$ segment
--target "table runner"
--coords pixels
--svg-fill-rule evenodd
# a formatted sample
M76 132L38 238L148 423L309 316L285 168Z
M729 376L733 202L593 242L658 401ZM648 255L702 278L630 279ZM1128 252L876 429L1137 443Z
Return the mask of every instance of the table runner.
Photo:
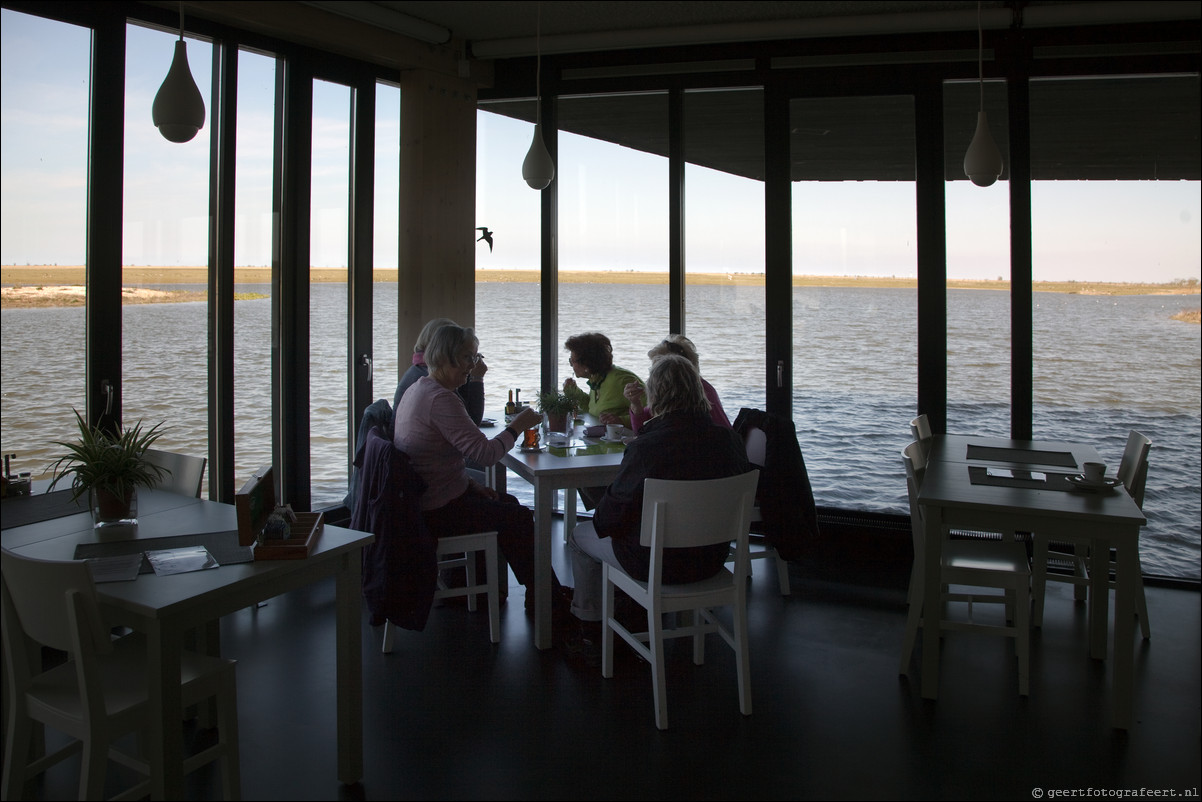
M1076 461L1071 452L1065 452L996 447L968 444L967 449L967 458L973 460L1007 462L1022 464L1050 465L1068 468L1076 468Z
M70 489L56 491L26 496L17 496L6 498L0 506L0 528L5 529L51 520L83 512L88 512L87 497L82 495L77 501L72 501Z
M1045 472L1046 480L1042 480L988 475L989 468L982 466L968 466L971 484L978 485L985 485L1059 491L1069 491L1082 489L1068 481L1068 477L1075 474L1055 473Z

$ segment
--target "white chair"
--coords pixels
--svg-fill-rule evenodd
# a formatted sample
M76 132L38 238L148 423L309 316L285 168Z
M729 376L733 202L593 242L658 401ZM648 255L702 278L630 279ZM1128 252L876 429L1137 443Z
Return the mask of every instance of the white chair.
M910 421L911 431L914 439L922 444L924 448L929 450L929 446L932 438L932 432L927 414L921 414Z
M43 561L3 552L3 642L7 685L4 766L4 799L23 799L26 782L69 755L82 750L79 799L101 799L109 758L150 777L147 761L116 749L113 742L130 733L143 734L149 725L146 640L138 634L113 639L100 611L90 570L84 561ZM215 696L217 700L218 740L214 745L184 760L185 774L212 760L221 760L224 798L240 799L235 661L184 651L181 663L180 689L185 707ZM76 740L50 755L31 755L42 725L61 731ZM68 661L47 670L41 670L41 644L67 653ZM149 778L118 797L136 799L149 793Z
M664 644L668 638L693 637L693 663L703 665L705 636L716 631L735 652L740 710L744 716L752 713L746 608L747 578L749 572L748 533L759 473L757 469L741 475L713 480L680 481L645 479L640 543L651 549L650 570L646 583L632 578L620 568L603 561L602 675L607 678L613 677L613 635L616 631L632 648L651 664L656 726L662 730L668 728ZM661 582L664 549L696 546L735 541L734 572L723 568L714 576L696 583L674 585ZM614 618L616 586L647 611L647 632L632 633ZM663 625L663 613L692 612L689 625L666 631ZM728 627L712 613L718 606L732 606L732 627Z
M146 460L150 463L166 469L167 473L156 486L160 489L192 497L200 498L204 473L207 463L207 458L187 455L154 449L148 449L145 454Z
M1019 693L1024 696L1029 695L1030 570L1023 545L1004 536L1002 541L975 539L950 539L942 531L940 581L943 592L939 600L925 600L924 595L924 562L926 534L922 508L917 499L926 465L926 453L919 440L909 444L903 451L911 515L914 556L909 592L909 610L899 666L899 674L907 674L918 631L922 626L937 626L942 630L963 630L994 633L1014 638L1019 668ZM999 624L978 622L972 617L974 604L1005 604L1005 623ZM948 604L954 602L967 602L967 620L949 618ZM972 590L952 592L951 585ZM984 593L983 589L996 589L1001 593Z
M1055 543L1049 543L1049 538L1057 538L1056 533L1036 533L1032 555L1033 573L1033 626L1042 627L1046 581L1057 581L1075 585L1075 599L1085 600L1090 582L1088 568L1090 554L1088 543L1075 541L1068 543L1072 551L1061 551ZM1131 430L1116 475L1137 505L1142 509L1144 500L1151 440L1137 431ZM1150 639L1150 626L1139 558L1137 550L1136 564L1140 571L1136 578L1136 614L1139 619L1143 638ZM1072 574L1048 573L1049 560L1068 561L1072 567ZM1112 577L1116 567L1113 560L1108 560L1108 588L1116 587Z
M791 593L788 564L785 560L781 559L776 549L769 545L765 535L753 532L749 534L749 560L770 559L775 566L781 594L786 596ZM750 427L745 432L744 439L748 460L753 467L762 470L766 461L767 439L765 432L758 427ZM751 521L755 523L762 522L762 514L758 502L753 508ZM734 558L734 548L728 562L732 562Z
M437 544L438 570L461 567L467 572L465 586L450 588L438 587L434 595L435 599L462 596L467 596L468 610L474 612L477 608L477 594L486 592L489 613L490 641L497 644L500 639L500 623L499 600L500 596L497 530L439 538ZM382 653L392 653L395 628L391 622L385 621L382 645ZM486 577L484 584L477 582L476 553L481 551L485 553Z

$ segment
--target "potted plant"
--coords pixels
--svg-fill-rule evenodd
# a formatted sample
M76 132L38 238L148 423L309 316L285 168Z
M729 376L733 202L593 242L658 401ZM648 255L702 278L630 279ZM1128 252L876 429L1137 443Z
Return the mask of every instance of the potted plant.
M538 393L537 400L539 411L544 414L549 432L565 433L569 431L569 422L576 409L576 402L561 391L548 391Z
M110 432L87 424L77 410L73 410L79 430L79 441L70 443L56 441L56 445L64 446L69 452L51 464L49 470L55 474L50 489L67 476L72 476L72 499L76 500L85 493L93 494L100 522L128 519L136 487L154 487L167 473L166 469L147 461L146 452L161 435L162 422L147 430L140 421L131 427Z

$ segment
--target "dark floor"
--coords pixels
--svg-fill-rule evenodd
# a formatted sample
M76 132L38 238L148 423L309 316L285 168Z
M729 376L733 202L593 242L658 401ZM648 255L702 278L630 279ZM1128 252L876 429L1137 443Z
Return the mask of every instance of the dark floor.
M1135 724L1127 733L1109 727L1109 666L1088 658L1084 606L1072 602L1070 585L1051 585L1045 625L1032 639L1030 698L1019 698L1013 649L1004 639L954 632L945 638L939 701L919 698L916 661L909 678L898 676L897 662L905 615L905 569L824 560L793 568L794 593L783 599L765 562L757 562L750 603L753 716L739 715L732 653L712 638L704 667L692 666L686 640L669 649L669 731L654 726L649 668L630 656L618 662L612 680L567 659L563 649L534 650L518 587L503 610L501 644L489 644L486 615L457 606L434 609L425 632L400 632L392 655L379 653L380 633L364 624L365 776L362 785L345 787L336 781L333 584L322 584L225 619L222 650L238 659L243 797L247 799L1037 799L1068 789L1079 795L1163 792L1198 795L1200 769L1200 595L1195 588L1148 586L1147 597L1154 638L1137 646ZM53 771L42 790L44 799L72 796L77 762ZM190 794L217 797L215 780L203 770L192 777Z

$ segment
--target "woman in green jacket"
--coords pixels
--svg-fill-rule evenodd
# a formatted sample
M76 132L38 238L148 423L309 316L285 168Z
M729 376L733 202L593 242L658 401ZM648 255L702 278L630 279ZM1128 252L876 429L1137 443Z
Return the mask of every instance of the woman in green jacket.
M580 409L594 416L602 423L617 423L630 428L629 400L623 394L625 386L633 381L642 384L636 374L613 364L612 347L609 337L599 333L585 333L569 337L564 346L569 352L569 360L576 377L586 379L589 388L587 392L579 387L574 377L566 379L563 386L564 393L577 402Z

